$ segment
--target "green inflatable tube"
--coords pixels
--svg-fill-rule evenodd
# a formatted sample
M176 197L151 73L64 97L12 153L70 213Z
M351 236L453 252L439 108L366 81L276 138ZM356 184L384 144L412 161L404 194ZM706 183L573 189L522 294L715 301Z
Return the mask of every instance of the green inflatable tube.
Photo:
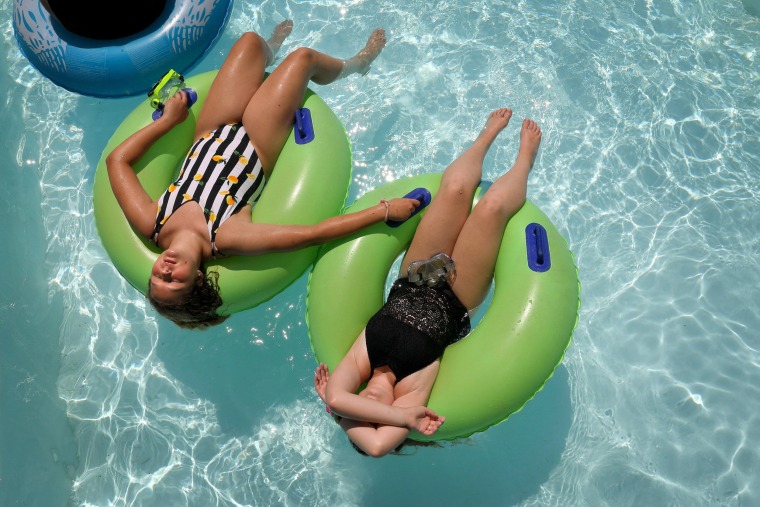
M314 139L306 144L297 144L292 132L279 158L272 175L252 213L252 220L263 223L288 224L313 224L340 213L345 203L351 178L352 159L350 146L344 126L322 99L308 89L302 106L310 110L314 129ZM105 163L106 155L131 134L151 122L153 110L145 99L119 126L107 144L99 161L94 178L93 199L95 222L102 243L116 268L129 283L143 293L147 292L151 268L160 251L153 243L137 234L128 223L111 189ZM254 307L278 294L304 273L316 258L318 247L314 246L297 251L256 256L238 256L208 262L206 267L220 271L219 283L223 304L218 311L222 314L230 314ZM197 117L217 71L211 71L189 78L185 85L195 90L198 96L197 102L191 107L188 119L158 141L137 163L135 169L142 184L152 198L156 199L172 182L187 151L192 144Z
M517 411L541 389L561 361L570 342L578 318L580 287L577 269L567 243L550 221L534 204L528 201L507 225L495 269L493 298L482 319L467 337L446 348L428 406L446 418L446 423L430 438L414 432L409 437L416 440L449 440L468 436L501 422ZM372 316L383 304L387 275L398 256L408 248L423 211L395 229L381 223L351 237L322 246L309 277L306 320L312 348L317 360L334 369ZM355 211L375 205L381 198L401 197L414 188L425 187L435 196L440 184L440 174L427 174L398 180L367 193L346 210ZM538 248L543 264L534 269L529 261L542 228L545 232L545 249ZM476 201L485 188L483 184L476 193Z

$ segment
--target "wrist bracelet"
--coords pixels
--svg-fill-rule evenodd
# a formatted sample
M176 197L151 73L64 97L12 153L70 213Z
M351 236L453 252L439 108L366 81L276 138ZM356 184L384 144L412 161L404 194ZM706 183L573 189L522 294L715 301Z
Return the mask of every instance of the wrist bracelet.
M385 216L384 221L388 223L390 205L389 201L385 199L380 199L380 203L385 205Z

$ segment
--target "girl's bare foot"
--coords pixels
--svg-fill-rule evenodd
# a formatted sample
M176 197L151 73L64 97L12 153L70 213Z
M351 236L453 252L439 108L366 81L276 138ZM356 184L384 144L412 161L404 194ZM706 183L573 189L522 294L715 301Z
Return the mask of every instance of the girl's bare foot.
M512 110L507 108L500 108L491 112L483 128L473 144L475 146L487 151L494 140L503 129L507 126L512 115Z
M508 124L512 115L512 110L507 108L500 108L491 112L479 136L480 137L485 137L490 143Z
M375 60L385 46L386 44L386 35L383 29L378 28L372 32L364 48L354 57L364 68L358 70L363 74L367 72L371 63Z
M289 36L292 31L293 25L293 20L285 20L276 26L267 42L269 47L272 52L272 56L276 55L285 39Z
M375 60L385 46L386 42L386 37L384 29L378 28L372 32L364 48L355 55L349 59L344 61L344 67L339 77L344 77L354 73L358 73L362 75L366 75L370 68L371 63Z
M523 162L528 164L529 168L532 168L534 162L539 149L542 135L542 132L537 123L532 120L526 118L523 122L520 134L520 146L518 154L518 161L522 160Z

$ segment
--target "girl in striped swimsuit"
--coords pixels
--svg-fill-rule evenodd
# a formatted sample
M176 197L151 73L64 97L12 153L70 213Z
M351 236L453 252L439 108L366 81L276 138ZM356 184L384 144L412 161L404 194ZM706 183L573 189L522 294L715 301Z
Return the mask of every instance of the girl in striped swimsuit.
M420 203L412 199L395 199L356 213L334 217L314 225L284 225L252 223L251 207L259 197L292 128L294 111L300 107L309 82L324 85L354 73L365 74L385 45L385 32L379 28L371 34L365 47L350 59L341 60L307 48L298 48L287 56L264 81L265 70L292 29L293 23L288 19L277 26L268 41L253 32L243 34L228 54L211 87L196 124L195 141L184 162L180 176L156 201L152 200L137 178L133 166L157 140L187 118L187 95L182 90L168 100L161 117L129 137L109 154L106 161L110 181L116 198L130 223L138 233L152 239L163 251L154 264L150 277L148 298L157 311L182 327L203 328L222 322L226 317L215 313L222 303L215 272L206 272L204 261L220 256L251 255L295 250L339 238L383 220L405 220Z

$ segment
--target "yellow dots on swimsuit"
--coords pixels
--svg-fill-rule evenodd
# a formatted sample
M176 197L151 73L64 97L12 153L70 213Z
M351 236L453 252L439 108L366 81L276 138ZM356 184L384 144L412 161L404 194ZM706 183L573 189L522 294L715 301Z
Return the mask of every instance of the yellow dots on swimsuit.
M227 177L227 181L231 182L233 184L237 184L239 181L236 175L230 175Z
M235 203L235 199L234 196L230 195L227 195L226 200L227 204L231 206L232 205Z
M198 157L199 153L198 152L194 152L188 156L189 159L193 159ZM184 167L183 170L184 172Z
M183 194L183 202L189 201L192 200L192 196L188 194Z
M214 222L216 219L216 213L212 212L210 212L208 216L208 221L210 222Z
M223 139L219 137L216 137L215 140L215 142L219 143L223 142Z
M226 159L221 155L214 155L212 158L213 161L218 163L222 163L226 162Z
M194 180L197 181L201 181L203 179L203 175L200 173L196 173L193 177Z
M239 163L246 165L248 163L248 159L245 157L239 157Z
M168 187L168 191L171 193L173 193L177 188L177 186L173 183Z
M222 196L228 195L230 194L229 190L223 190L219 192L219 195L224 195Z
M210 132L202 136L203 139L208 139L212 137L213 133L214 132Z
M246 176L250 179L255 179L257 175L251 172L247 173L246 172Z

